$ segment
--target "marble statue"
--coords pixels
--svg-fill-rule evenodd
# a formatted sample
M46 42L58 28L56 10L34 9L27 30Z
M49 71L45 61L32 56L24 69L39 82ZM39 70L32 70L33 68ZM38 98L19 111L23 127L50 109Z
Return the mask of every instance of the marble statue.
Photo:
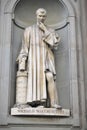
M51 108L61 109L61 107L59 104L58 100L58 96L55 83L56 81L56 74L55 65L53 49L57 49L58 46L60 41L60 37L56 34L54 30L45 25L45 22L47 15L46 9L40 8L36 11L37 23L34 25L30 26L25 29L23 38L21 50L17 58L18 69L17 73L16 92L16 104L23 105L27 107L40 107L44 108L48 107Z

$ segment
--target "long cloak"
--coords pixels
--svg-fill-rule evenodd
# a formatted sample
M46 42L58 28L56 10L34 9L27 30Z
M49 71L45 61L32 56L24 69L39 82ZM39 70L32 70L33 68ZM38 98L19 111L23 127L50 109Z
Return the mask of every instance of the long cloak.
M48 71L52 72L53 76L57 75L56 74L55 68L54 55L52 49L57 47L60 39L53 30L48 28L48 33L46 34L37 26L39 25L33 25L33 26L26 28L24 33L24 37L22 43L22 48L20 54L22 54L28 57L27 60L27 65L28 77L27 94L27 103L38 102L45 102L47 99L47 94L46 77L46 72Z

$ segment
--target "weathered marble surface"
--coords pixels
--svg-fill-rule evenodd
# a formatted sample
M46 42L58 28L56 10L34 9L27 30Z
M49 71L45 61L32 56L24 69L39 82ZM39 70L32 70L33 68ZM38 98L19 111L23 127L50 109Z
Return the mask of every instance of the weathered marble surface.
M70 116L70 110L66 109L62 109L48 108L22 108L24 109L20 108L12 108L11 111L11 115L16 115L17 116L18 115L23 116L21 115L34 116L62 116L65 117L63 116L67 117Z
M54 51L52 50L56 50L58 46L60 41L60 37L59 36L55 31L55 30L45 25L45 22L47 15L46 9L40 8L36 10L36 13L37 23L33 25L28 27L25 29L22 41L22 46L18 56L16 60L18 68L17 68L16 91L16 103L26 104L27 103L30 105L35 107L36 106L41 105L46 106L43 104L47 104L49 98L49 107L54 108L58 108L62 107L59 104L57 90L55 82L56 82L56 73L55 62ZM27 74L25 74L26 71ZM38 103L39 101L39 105Z
M16 80L17 78L16 83L16 103L23 103L21 104L26 103L26 99L27 95L26 97L27 93L27 72L26 71L22 72L18 71L17 73Z

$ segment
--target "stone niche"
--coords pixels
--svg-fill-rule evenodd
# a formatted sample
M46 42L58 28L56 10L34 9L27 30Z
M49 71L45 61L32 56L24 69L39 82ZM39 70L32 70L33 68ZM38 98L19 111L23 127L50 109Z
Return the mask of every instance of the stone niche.
M71 5L69 1L67 0L9 0L5 6L5 10L3 14L4 19L3 23L5 27L3 34L5 38L3 38L3 41L5 46L4 55L9 59L7 59L2 62L8 66L6 66L5 70L3 66L3 76L5 80L7 81L2 83L1 94L2 105L1 106L1 113L3 121L2 125L3 124L34 124L32 117L15 117L11 116L11 109L14 105L15 104L16 74L16 67L17 69L16 63L16 59L19 53L21 46L21 42L23 34L24 28L31 25L35 23L36 21L35 13L36 9L41 8L41 7L46 9L47 11L47 25L48 25L52 28L54 28L61 38L61 41L58 49L55 53L56 68L57 74L57 83L56 83L58 91L59 102L61 106L65 109L70 109L71 111L71 116L67 118L57 118L56 117L54 121L53 118L48 117L46 118L42 117L39 119L33 117L34 118L36 123L47 124L47 118L49 122L50 124L69 125L79 126L79 116L78 95L78 89L77 68L77 63L76 46L76 42L75 21L75 14ZM11 45L7 46L7 41ZM3 92L6 94L4 99L4 95ZM7 60L8 60L8 64L7 64Z
M45 8L47 11L47 17L48 15L46 22L47 25L51 26L51 28L54 28L61 38L61 41L59 47L57 51L55 51L56 71L57 71L57 84L59 99L61 106L64 108L70 109L70 90L69 73L69 53L68 36L68 25L67 23L68 11L65 7L60 1L56 0L49 0L45 1L41 0L21 0L16 6L14 12L14 20L15 20L13 24L13 30L12 47L12 67L12 85L13 89L10 91L12 92L11 99L11 107L15 102L15 85L16 67L16 62L15 62L21 46L21 42L23 34L24 28L33 24L36 23L36 18L35 11L39 8Z

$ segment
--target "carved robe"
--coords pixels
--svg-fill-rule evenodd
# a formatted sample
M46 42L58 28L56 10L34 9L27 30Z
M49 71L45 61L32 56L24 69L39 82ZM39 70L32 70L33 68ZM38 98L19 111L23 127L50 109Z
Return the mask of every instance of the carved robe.
M22 48L20 54L22 56L27 56L27 65L28 77L27 94L27 103L38 102L45 102L47 98L47 90L46 79L46 75L45 75L47 71L48 71L52 72L53 76L56 76L55 65L54 59L54 55L52 49L58 46L58 43L60 39L55 33L54 30L50 29L48 29L48 34L46 34L37 26L39 25L34 25L25 29L24 36L22 44Z

